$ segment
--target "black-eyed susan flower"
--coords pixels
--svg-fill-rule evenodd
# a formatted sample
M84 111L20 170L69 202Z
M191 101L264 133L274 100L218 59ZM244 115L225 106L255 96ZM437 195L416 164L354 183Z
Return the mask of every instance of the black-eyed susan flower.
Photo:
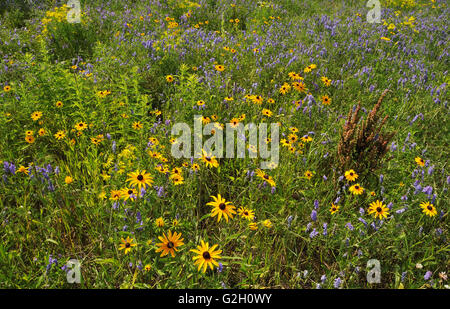
M129 178L127 180L132 186L137 185L139 189L139 190L143 187L149 186L153 183L153 179L151 175L152 174L146 173L146 169L141 171L137 170L138 171L134 172L128 174Z
M27 143L31 144L35 142L35 137L32 135L26 135L25 140Z
M311 171L307 170L304 174L305 177L309 180L313 177L313 173Z
M225 70L225 66L221 65L215 65L215 69L220 72L221 72Z
M214 158L216 157L209 154L204 150L202 148L202 154L201 159L205 164L208 167L218 167L219 165L218 161Z
M217 197L213 196L210 196L215 200L206 204L212 207L211 213L211 217L217 216L217 221L220 222L220 221L223 216L228 223L228 218L233 218L233 214L236 214L235 207L236 206L233 206L231 202L227 201L218 194Z
M7 85L3 87L4 92L8 92L11 91L11 86Z
M263 171L261 169L257 169L256 171L256 175L263 180L268 183L271 187L275 187L276 185L275 181L273 180L272 176L271 176L267 174Z
M126 254L130 251L131 251L132 247L136 246L137 244L132 241L135 241L131 238L128 237L128 235L126 239L123 239L122 237L121 242L122 242L119 246L119 250L124 250L125 255Z
M135 200L137 197L138 193L136 189L134 188L125 188L121 189L121 196L126 202L128 199Z
M298 136L296 134L292 133L288 135L288 142L291 144L295 143L298 139Z
M245 207L241 207L238 209L238 213L241 217L250 221L253 221L255 216L254 215L254 211L249 209Z
M46 131L44 128L42 128L38 130L38 134L39 136L43 136L46 135L47 132Z
M240 121L238 118L234 118L230 120L230 126L233 128L237 127L239 125Z
M349 189L349 191L355 195L360 195L364 192L364 188L358 184L356 184L352 186Z
M263 109L262 112L263 115L267 117L271 117L273 114L273 112L268 109Z
M301 140L304 142L311 142L313 140L311 136L307 135L306 135L302 137L301 136Z
M66 135L66 134L64 130L58 130L60 131L56 131L58 132L54 134L54 137L59 140L63 139Z
M195 172L199 171L200 169L200 168L199 164L195 163L193 163L191 167L191 169Z
M257 230L258 230L258 224L255 222L250 222L248 225L249 229L254 231Z
M270 219L267 219L262 222L262 223L265 227L269 229L273 227L273 225Z
M27 175L29 174L29 167L24 167L22 164L16 171L15 173L17 174L18 173L23 173Z
M389 210L381 201L377 200L376 202L372 202L369 207L368 212L369 214L373 214L376 219L377 217L381 220L383 218L387 218L388 213L389 215Z
M305 93L309 90L308 89L305 84L306 83L300 82L293 82L292 85L293 88L297 91L301 93Z
M331 99L328 95L323 95L321 98L323 106L324 105L330 105L332 100Z
M174 81L174 77L172 75L168 75L166 76L166 80L168 83L172 83Z
M324 77L321 77L321 80L326 87L329 87L331 84L331 80L326 77L322 76Z
M32 117L33 121L36 121L42 117L42 112L40 111L36 111L31 114L31 119Z
M158 253L161 252L161 253L160 257L164 257L170 253L172 257L175 257L175 252L178 251L178 247L184 245L182 235L182 233L178 233L176 232L172 233L169 229L167 237L163 232L163 236L159 236L158 239L162 242L156 244L156 246L160 247L154 251Z
M180 185L184 183L184 178L179 174L173 174L170 176L170 180L172 180L173 184L176 185Z
M116 201L120 199L121 198L123 193L122 192L121 190L111 190L111 193L110 200Z
M279 92L284 95L285 94L289 92L291 88L291 86L289 84L285 83L280 87Z
M425 162L422 158L418 157L417 158L416 156L415 161L418 165L422 167L425 166Z
M432 217L436 215L437 215L437 211L433 204L432 204L428 202L422 202L420 205L421 209L422 207L422 212L426 214L428 216Z
M151 270L152 266L150 264L146 264L144 267L144 269L147 273L148 272Z
M81 131L82 131L88 128L87 124L85 122L81 121L77 123L74 126L76 130Z
M165 223L163 218L161 217L157 218L155 221L155 225L158 227L164 227Z
M207 124L211 122L211 121L210 117L202 117L202 122L203 124Z
M139 130L143 128L143 126L141 122L139 121L135 122L133 122L132 127L134 130Z
M64 181L65 181L66 184L70 184L73 183L73 178L72 177L68 175L69 176L66 176Z
M194 265L198 265L198 271L205 273L208 267L213 271L214 266L218 267L219 265L216 260L221 258L219 254L221 254L223 250L214 250L218 247L218 243L210 247L208 242L205 243L202 239L201 241L201 245L197 246L197 249L192 249L189 251L196 253L196 256L193 257Z
M334 214L339 211L340 206L338 206L333 203L332 204L329 210L331 214Z
M357 173L353 170L351 169L345 172L345 178L349 181L354 181L359 177Z
M57 101L55 104L55 106L59 108L63 107L63 102L61 101Z

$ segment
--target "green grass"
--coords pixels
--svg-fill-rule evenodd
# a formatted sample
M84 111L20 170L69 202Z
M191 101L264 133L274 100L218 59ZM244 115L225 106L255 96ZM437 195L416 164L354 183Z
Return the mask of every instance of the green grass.
M401 8L401 1L382 2L385 22L397 25L391 35L384 24L365 23L365 1L281 1L260 5L252 1L229 2L203 1L201 7L189 6L189 1L169 1L161 4L133 1L125 8L121 1L82 1L82 24L69 24L63 19L50 21L44 33L42 19L57 3L49 1L21 16L14 6L2 10L0 92L0 185L0 288L223 288L317 288L333 288L336 277L342 279L342 288L442 288L448 283L438 275L448 271L448 133L447 61L444 56L447 7L445 1L416 1L415 6ZM280 162L276 169L265 171L277 182L274 191L255 175L250 179L248 173L256 170L263 159L219 159L219 168L207 168L199 158L200 171L192 173L190 160L171 157L170 128L179 121L193 126L193 115L209 117L215 114L222 125L245 113L244 123L281 123L280 132L288 136L290 127L298 128L298 138L308 134L314 139L295 148L303 153L292 153L280 144ZM348 111L359 102L369 112L385 88L391 91L381 105L381 114L390 116L383 130L396 133L393 140L396 146L381 160L381 168L374 171L356 171L366 193L354 197L349 191L338 161L337 146ZM140 169L152 174L154 182L143 197L115 205L110 191L128 187L127 174ZM219 193L237 207L254 209L258 231L249 230L248 221L236 214L229 222L211 216L211 207L206 205ZM222 250L222 271L199 272L191 259L202 239ZM170 230L183 233L184 242L174 259L155 252L158 237ZM284 96L278 90L284 82L290 83L288 72L299 72L317 104L309 106L305 95L292 90ZM73 257L81 262L82 284L68 284L63 266ZM425 216L419 204L434 199L415 188L417 179L422 187L432 186L437 215L433 217ZM367 212L370 203L379 200L392 207L383 224ZM381 284L369 284L366 279L369 259L381 261ZM180 167L185 181L179 186L154 168L159 164L166 164L169 170ZM130 237L138 244L127 254L118 249L122 238ZM8 172L3 164L29 167L29 175ZM244 94L262 95L263 105L252 103ZM74 125L82 121L90 126L78 136ZM331 216L329 209L339 195L340 210ZM25 142L26 130L34 130L35 143ZM319 77L344 82L325 87ZM168 162L149 156L147 149L159 152ZM172 17L180 25L170 30L165 17ZM332 98L331 106L322 105L320 97L326 94ZM412 16L416 19L415 27L399 24ZM426 168L416 165L416 156L428 161ZM200 99L207 103L203 111L193 108ZM29 115L41 110L43 117L34 122ZM160 144L150 149L147 141L154 136ZM302 70L312 62L318 66L309 74ZM271 119L261 114L263 107L273 111ZM64 129L66 136L58 141L53 134ZM166 226L157 228L155 220L163 216ZM214 71L215 63L226 66L223 72ZM317 221L310 219L317 200ZM131 127L137 120L144 126L140 131ZM112 92L102 99L97 92L106 90ZM50 256L58 261L47 270ZM311 180L303 176L307 170L314 172ZM304 99L300 110L292 103ZM424 278L425 272L432 271L431 281ZM391 42L381 41L380 36L390 36ZM172 75L176 81L168 83L165 76ZM72 176L74 183L65 183L66 176ZM41 137L37 132L43 127L47 133ZM323 223L327 223L327 235L323 235ZM225 105L226 96L235 98ZM262 223L271 220L271 229ZM314 228L319 235L309 237ZM408 77L404 85L397 80ZM150 272L141 268L151 264ZM91 138L101 139L97 146ZM190 10L190 18L181 17ZM175 217L180 223L173 227Z

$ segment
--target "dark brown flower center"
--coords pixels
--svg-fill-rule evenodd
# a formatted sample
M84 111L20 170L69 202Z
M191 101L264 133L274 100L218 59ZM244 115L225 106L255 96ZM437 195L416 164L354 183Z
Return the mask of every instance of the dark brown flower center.
M353 187L357 190L359 189L359 186L357 186Z
M382 212L382 208L381 207L377 207L377 209L376 209L378 213L381 213Z
M132 245L131 244L127 242L125 245L126 248L128 248Z
M209 260L211 257L209 252L207 251L202 254L204 255L202 255L205 260Z
M221 210L225 210L226 208L226 207L225 203L221 203L220 202L219 207Z
M167 245L167 246L169 249L174 247L174 243L171 241L169 241Z
M431 205L430 205L426 208L430 211L432 211L432 209L433 209Z
M128 190L128 194L131 195L133 192L133 190Z
M143 175L138 175L137 178L137 180L142 181L144 179Z

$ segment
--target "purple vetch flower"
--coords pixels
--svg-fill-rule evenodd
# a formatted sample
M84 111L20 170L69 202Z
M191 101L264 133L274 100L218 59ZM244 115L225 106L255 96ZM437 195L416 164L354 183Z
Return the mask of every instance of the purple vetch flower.
M361 217L359 217L358 220L364 224L366 226L367 226L367 222Z
M322 283L323 284L324 284L327 278L325 274L323 275L322 275L320 279Z
M353 231L354 229L354 228L350 222L349 222L344 226L346 227L350 230Z
M287 218L288 224L288 228L290 228L292 220L293 220L293 216L291 215Z
M422 192L430 196L432 194L433 188L430 186L425 186L427 187L423 188Z
M316 200L314 202L314 209L316 209L316 211L319 207L319 202L320 201Z
M334 288L338 289L340 286L342 281L339 277L335 279L334 282Z
M157 193L158 197L160 197L164 196L164 187L162 186L158 188L158 192Z
M320 233L318 232L317 232L315 228L314 228L312 232L311 232L309 236L311 239L318 235Z
M141 199L144 195L145 195L146 191L145 187L141 187L140 194Z
M223 269L223 264L219 262L218 264L220 265L218 267L217 270L220 274L221 273Z
M394 141L393 143L392 141L390 149L392 151L396 151L397 150L397 146Z
M397 214L401 214L407 210L407 207L405 207L396 211Z
M312 223L308 223L306 227L305 232L308 232L310 230Z
M441 228L437 228L436 230L436 234L437 236L441 236L443 232Z
M276 190L276 187L271 187L271 194L274 194Z
M370 226L376 231L378 230L377 226L376 226L375 222L372 222Z
M406 279L407 272L405 271L406 272L402 272L401 277L401 282L404 282L405 277Z
M383 173L382 175L381 173L379 179L381 185L383 182L384 178Z
M431 271L427 271L425 275L424 274L424 279L428 281L432 276L432 272Z
M116 151L116 141L113 141L112 144L112 150L114 154Z
M327 223L323 223L323 235L326 236L327 234Z
M314 223L317 219L317 212L316 210L312 210L310 217L311 217L312 221L314 221Z
M361 215L361 216L365 214L365 210L361 207L360 207L359 211Z

